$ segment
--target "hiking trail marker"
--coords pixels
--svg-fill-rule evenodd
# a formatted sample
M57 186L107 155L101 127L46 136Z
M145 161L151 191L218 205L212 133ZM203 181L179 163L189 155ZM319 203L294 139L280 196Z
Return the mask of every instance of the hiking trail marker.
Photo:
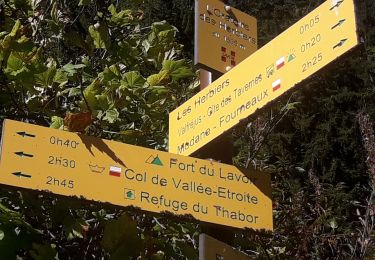
M354 47L358 44L354 0L328 0L256 52L173 111L169 116L169 152L184 155L190 155L246 118L271 101L277 98L300 82Z
M194 56L195 64L209 71L213 70L222 74L227 72L227 70L235 66L257 50L257 19L235 8L225 5L222 1L216 0L195 0L195 48Z
M158 213L169 212L178 215L190 215L200 221L240 228L264 229L269 230L273 229L270 177L267 173L255 171L241 171L233 166L169 153L73 133L9 120L4 120L0 156L0 183L23 188L50 192L61 195L82 197L86 199L122 206L133 206L144 210Z

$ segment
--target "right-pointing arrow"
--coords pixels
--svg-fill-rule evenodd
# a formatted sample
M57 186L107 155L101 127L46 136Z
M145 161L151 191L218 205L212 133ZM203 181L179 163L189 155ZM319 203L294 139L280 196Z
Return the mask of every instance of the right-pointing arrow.
M333 9L338 7L345 1L343 0L338 0L335 5L330 8L330 10L334 10Z
M25 178L30 178L33 176L20 172L16 172L12 173L12 174L20 178L24 177Z
M19 152L15 152L15 154L21 157L30 157L28 158L35 157L31 154L28 154L21 151Z
M331 31L332 30L342 25L346 20L347 19L341 19L338 23L331 27Z
M340 42L334 46L333 45L333 49L340 47L347 41L347 39L343 39L341 40L340 41Z

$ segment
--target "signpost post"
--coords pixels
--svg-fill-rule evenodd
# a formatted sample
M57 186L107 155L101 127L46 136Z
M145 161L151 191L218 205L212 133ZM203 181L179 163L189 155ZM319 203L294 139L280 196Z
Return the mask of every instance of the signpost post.
M355 11L353 0L344 0L336 1L328 0L307 15L262 48L253 54L175 110L169 114L169 151L176 154L188 155L192 154L240 122L271 101L277 98L300 82L354 47L358 44Z
M131 206L155 213L168 212L178 215L190 215L201 221L233 227L273 230L270 178L268 174L255 171L242 172L234 166L159 151L52 129L5 119L3 128L0 159L0 183L23 188L50 192L61 195L83 197L87 199L122 206Z
M232 259L239 260L248 260L252 258L239 251L234 249L230 246L206 234L200 234L199 239L199 260L234 260Z

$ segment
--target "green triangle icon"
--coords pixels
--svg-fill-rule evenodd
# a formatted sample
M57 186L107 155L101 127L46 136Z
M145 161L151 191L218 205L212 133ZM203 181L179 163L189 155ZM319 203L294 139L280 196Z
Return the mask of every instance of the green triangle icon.
M156 165L163 166L163 164L159 157L157 157L159 156L155 157L151 163L152 164Z
M296 58L295 54L290 54L288 58L288 62L289 62L295 59Z

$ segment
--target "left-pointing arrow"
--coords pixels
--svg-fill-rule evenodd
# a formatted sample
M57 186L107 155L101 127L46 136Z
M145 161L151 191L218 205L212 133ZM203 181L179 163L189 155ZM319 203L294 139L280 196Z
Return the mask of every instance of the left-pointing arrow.
M29 158L34 157L32 154L28 154L21 151L19 152L15 152L15 154L21 157L31 157Z
M12 173L12 174L20 178L22 177L25 178L30 178L33 176L20 172L16 172Z
M37 136L34 135L29 133L27 133L24 131L20 132L17 132L17 134L23 137L29 137L33 138Z

